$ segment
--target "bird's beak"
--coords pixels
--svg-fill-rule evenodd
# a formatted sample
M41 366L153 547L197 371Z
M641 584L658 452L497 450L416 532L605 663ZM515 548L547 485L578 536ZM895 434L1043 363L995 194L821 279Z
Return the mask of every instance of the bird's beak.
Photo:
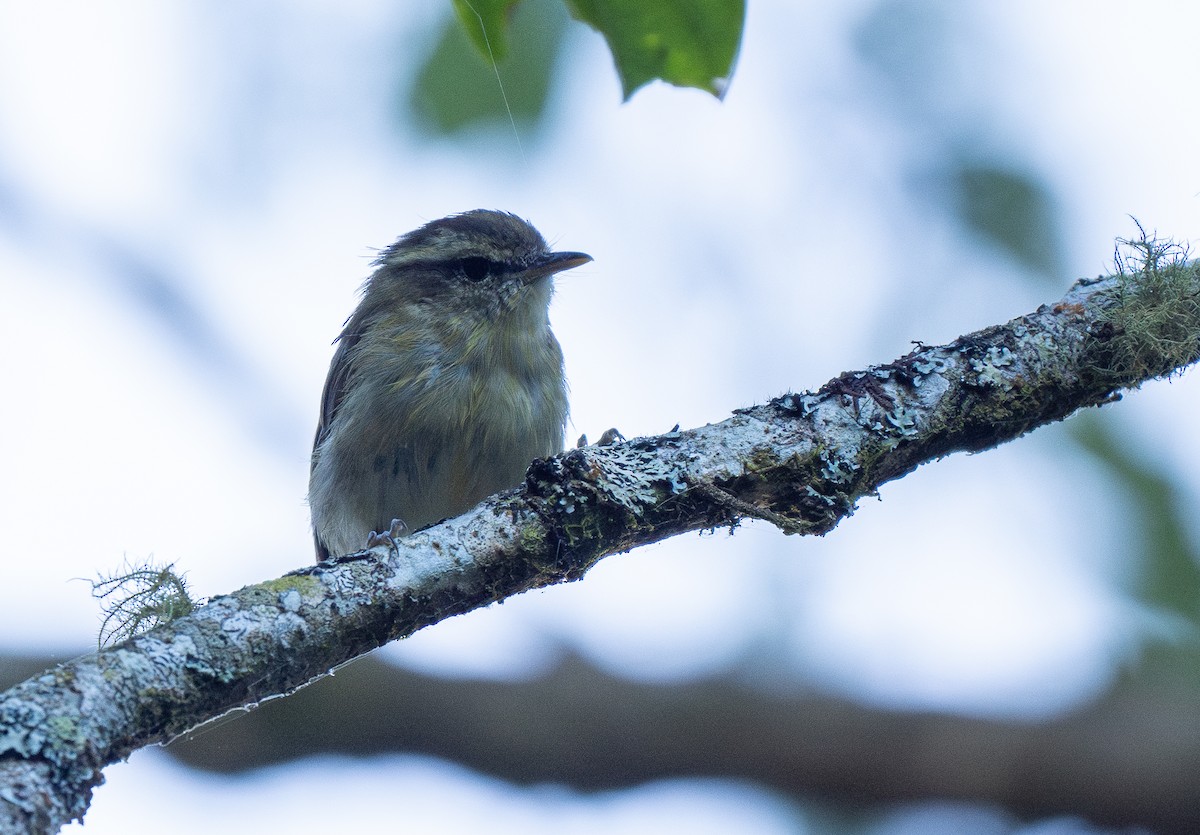
M592 261L592 257L584 253L567 251L548 253L525 270L523 276L526 283L530 283L538 279L556 274Z

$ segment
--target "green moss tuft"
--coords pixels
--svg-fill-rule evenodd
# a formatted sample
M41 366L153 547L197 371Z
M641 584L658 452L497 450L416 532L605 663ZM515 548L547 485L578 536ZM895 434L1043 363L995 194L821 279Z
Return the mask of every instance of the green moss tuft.
M1126 386L1142 380L1176 374L1200 357L1200 265L1190 259L1187 246L1149 234L1139 225L1140 238L1131 240L1119 239L1114 258L1118 279L1111 303L1104 308L1101 317L1109 347L1106 371Z
M294 590L303 595L318 595L322 593L322 585L320 581L311 575L288 575L261 583L261 587L270 592L278 594Z
M184 575L174 572L174 563L161 566L148 562L134 565L127 562L123 570L110 575L102 575L92 582L92 596L101 601L103 619L98 639L99 647L117 643L192 612L197 604L190 594Z

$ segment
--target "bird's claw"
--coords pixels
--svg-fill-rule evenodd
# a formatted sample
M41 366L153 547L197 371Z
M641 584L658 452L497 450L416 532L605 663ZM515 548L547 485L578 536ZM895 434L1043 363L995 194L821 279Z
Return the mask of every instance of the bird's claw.
M608 446L627 440L620 431L614 427L607 430L602 434L596 446ZM579 438L576 445L577 448L582 448L589 445L587 435L583 434Z
M605 431L601 436L597 443L598 446L609 446L620 442L624 442L626 439L623 435L617 428L613 427Z
M397 518L392 520L387 531L381 532L371 531L367 538L366 546L368 550L385 544L393 553L398 551L397 540L410 532L408 527L403 520Z

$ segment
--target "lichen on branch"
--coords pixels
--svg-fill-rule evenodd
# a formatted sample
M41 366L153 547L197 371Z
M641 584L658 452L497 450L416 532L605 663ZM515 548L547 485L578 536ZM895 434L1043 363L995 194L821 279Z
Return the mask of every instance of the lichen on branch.
M1200 357L1200 273L1183 248L1145 235L1119 244L1114 274L1077 281L1060 301L941 346L923 345L892 362L840 375L814 391L787 394L759 406L737 410L721 423L605 446L586 446L533 464L522 487L492 497L471 511L385 546L324 562L211 600L182 617L44 673L0 695L0 832L50 831L83 813L104 766L231 710L290 692L371 649L444 619L534 588L580 579L599 559L680 533L735 525L746 516L764 519L790 533L823 534L852 513L858 500L913 469L957 451L982 451L1084 408L1114 402L1122 389L1177 372Z

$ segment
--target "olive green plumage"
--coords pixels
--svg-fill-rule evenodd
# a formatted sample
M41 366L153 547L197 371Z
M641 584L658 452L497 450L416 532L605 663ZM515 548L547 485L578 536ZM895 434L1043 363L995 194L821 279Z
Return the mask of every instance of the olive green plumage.
M547 319L555 273L592 260L580 252L551 252L540 234L528 223L511 214L479 209L435 221L403 236L382 253L363 289L362 300L345 324L326 381L312 459L309 494L318 559L360 550L372 532L385 531L396 518L413 530L464 512L489 494L518 484L532 459L560 452L568 409L562 354Z

